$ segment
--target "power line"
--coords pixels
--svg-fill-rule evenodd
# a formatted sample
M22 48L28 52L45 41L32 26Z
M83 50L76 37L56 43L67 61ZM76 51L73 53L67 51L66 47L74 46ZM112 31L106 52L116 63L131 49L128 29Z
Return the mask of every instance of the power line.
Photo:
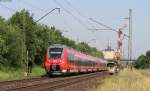
M71 7L81 16L85 18L87 16L84 16L84 15L80 13L80 11L76 8L67 0L64 1Z
M94 31L103 30L111 30L109 29L103 29L95 28L93 29L87 29L90 30L96 30Z
M32 4L23 0L20 0L21 2L27 4L25 5L31 6L31 7L36 9L37 10L44 11L44 9L42 9L42 8Z
M91 28L93 28L94 29L89 29L87 29L91 31L89 32L92 32L92 36L96 39L98 39L94 33L95 30L92 30L95 29L96 29L96 28L90 20L89 22L88 16L84 14L82 13L84 12L81 13L78 8L77 8L70 3L69 0L65 0L63 1L73 9L71 10L74 10L81 18L82 16L82 19L86 20L86 22L89 27L91 26Z
M9 7L5 5L0 3L0 7L1 6L5 8L10 11L16 12L16 10L12 8L9 8Z
M77 8L72 5L68 0L65 0L66 3L71 7L72 7L72 9L76 11L81 17L88 21L90 27L91 25L94 29L96 27L91 23L89 21L88 17L80 12Z
M93 19L91 18L89 18L90 20L98 24L99 24L104 27L108 29L103 29L106 30L111 30L115 32L119 32L117 30L106 25ZM129 37L127 34L124 34L124 36ZM101 28L101 30L102 30L102 29Z
M70 30L72 30L72 29L69 24L65 17L63 18L62 19L63 23L66 27L67 28ZM65 25L64 23L65 21Z
M90 20L101 25L102 26L108 29L109 30L113 30L113 31L117 32L117 30L110 27L102 23L97 21L92 18L89 18Z
M90 20L89 22L88 16L87 16L82 13L75 7L67 0L64 0L65 3L70 6L70 8L76 12L81 18L82 19L86 20L87 25L90 27L91 25L91 28L96 29L96 28L91 22ZM96 30L90 30L90 32L92 32L94 34L92 34L95 39L96 37L94 33L93 32ZM89 29L88 28L88 30L89 30Z
M71 16L79 23L82 25L84 26L82 27L85 27L86 30L88 26L83 23L79 18L75 16L68 10L62 5L58 2L56 1L58 0L53 0L55 4L59 5L63 10Z

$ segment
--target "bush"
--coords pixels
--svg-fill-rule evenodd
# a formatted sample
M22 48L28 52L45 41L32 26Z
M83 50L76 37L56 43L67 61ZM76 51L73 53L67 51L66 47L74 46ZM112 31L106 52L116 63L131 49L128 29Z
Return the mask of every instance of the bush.
M139 68L144 69L150 68L150 51L148 51L147 50L146 55L143 55L139 56L137 60L134 65L135 65L135 68Z

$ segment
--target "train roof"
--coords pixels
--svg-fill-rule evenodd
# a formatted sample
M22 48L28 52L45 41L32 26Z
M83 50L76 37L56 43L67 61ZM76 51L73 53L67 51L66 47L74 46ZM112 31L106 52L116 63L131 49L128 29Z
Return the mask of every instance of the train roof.
M99 61L104 62L104 63L107 62L105 59L96 57L94 56L89 55L85 53L83 53L80 51L74 49L65 45L61 44L52 44L54 45L50 45L49 48L64 48L68 49L73 52L77 52L81 54L83 58L85 56L89 58L94 60L95 59Z
M49 48L70 48L68 46L60 44L52 44L54 45L50 45Z

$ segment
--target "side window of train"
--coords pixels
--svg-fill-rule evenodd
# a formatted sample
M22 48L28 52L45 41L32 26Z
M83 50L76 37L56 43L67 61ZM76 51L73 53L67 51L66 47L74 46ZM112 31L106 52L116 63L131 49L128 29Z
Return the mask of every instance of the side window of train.
M95 66L95 62L93 62L93 66Z
M71 61L69 62L74 61L74 54L72 53L68 53L68 61Z
M92 64L93 63L89 60L88 62L88 66L91 66Z
M81 66L81 61L79 57L78 60L78 65Z
M94 62L92 60L92 66L94 66Z
M76 55L72 54L72 61L76 62L75 61L75 56Z
M93 66L95 66L95 62L93 62Z
M88 66L89 63L87 59L86 61L86 65L84 66Z
M81 66L82 66L81 60L82 59L78 58L78 65Z
M71 61L71 53L69 53L69 61Z
M68 54L68 59L67 57L68 61L71 61L71 56L69 52Z
M77 65L78 65L78 59L74 54L74 60Z
M89 59L88 64L88 66L91 66L91 61Z
M75 54L71 53L71 61L74 61L74 55Z

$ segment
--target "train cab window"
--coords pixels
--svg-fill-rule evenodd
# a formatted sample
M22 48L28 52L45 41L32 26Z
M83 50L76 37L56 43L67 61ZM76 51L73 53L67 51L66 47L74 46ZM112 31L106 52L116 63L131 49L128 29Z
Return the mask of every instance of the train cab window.
M50 48L49 52L50 58L55 58L53 59L60 58L61 58L62 53L63 49L64 48Z

